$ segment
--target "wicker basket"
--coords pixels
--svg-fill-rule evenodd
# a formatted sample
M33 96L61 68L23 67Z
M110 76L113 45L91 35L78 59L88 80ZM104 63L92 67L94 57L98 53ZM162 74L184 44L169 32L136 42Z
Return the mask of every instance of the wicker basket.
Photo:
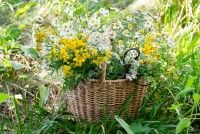
M74 90L70 91L67 92L68 109L70 113L72 113L75 117L83 119L92 120L97 120L101 118L103 114L103 110L107 105L107 109L110 116L113 117L115 114L120 108L125 100L126 100L127 96L133 95L132 99L128 106L128 110L129 114L130 115L134 118L137 114L140 106L143 100L143 98L147 90L147 86L145 81L142 81L143 84L137 84L136 82L132 82L126 79L112 80L105 80L106 71L106 65L105 63L102 67L102 76L101 80L90 79L86 81L80 83Z

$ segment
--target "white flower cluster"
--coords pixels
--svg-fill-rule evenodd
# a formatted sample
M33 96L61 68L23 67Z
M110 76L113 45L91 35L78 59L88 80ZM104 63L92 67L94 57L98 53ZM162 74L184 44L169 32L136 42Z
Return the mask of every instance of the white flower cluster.
M134 64L132 62L131 68L130 66L129 72L130 73L126 74L126 79L130 80L131 81L135 79L137 79L138 70L139 64L138 60L137 62L136 60Z
M111 50L112 48L111 42L112 34L111 30L108 28L103 32L102 33L97 31L98 32L95 32L91 33L88 41L96 48L101 51L104 50Z
M100 18L97 13L95 13L89 18L88 23L88 25L90 28L95 27L99 27L100 25Z
M126 79L129 79L131 81L135 79L137 79L138 69L140 64L139 63L138 59L135 58L140 55L138 53L138 52L134 50L129 50L129 51L125 57L125 58L124 60L126 65L128 64L130 65L127 71L128 71L126 75Z
M64 23L60 25L61 26L56 29L58 30L61 37L66 37L75 36L76 35L76 31L73 29L75 29L71 21Z

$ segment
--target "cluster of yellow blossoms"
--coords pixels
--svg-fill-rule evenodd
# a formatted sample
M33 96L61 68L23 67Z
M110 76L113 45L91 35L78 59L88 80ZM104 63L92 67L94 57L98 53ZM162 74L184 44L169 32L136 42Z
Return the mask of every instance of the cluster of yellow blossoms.
M59 59L68 64L63 66L63 71L65 75L69 75L73 73L70 73L73 71L72 68L80 67L88 60L97 65L99 65L104 62L108 61L111 57L111 52L109 51L104 51L103 54L98 51L98 50L94 48L90 48L87 44L86 41L81 39L75 38L71 39L64 38L60 39L59 44L61 44L59 55Z
M141 50L146 57L145 57L146 59L145 60L141 60L140 63L143 64L151 64L160 59L160 54L157 53L157 48L153 43L153 37L149 34L148 34L145 40L145 42L144 46Z
M64 65L63 67L63 71L65 75L69 75L73 72L71 72L71 67L67 65Z
M36 41L36 42L41 43L42 43L47 36L46 32L42 31L37 31L35 35Z
M144 47L142 48L142 52L147 55L153 54L155 52L156 48L157 47L153 46L152 42L153 44L153 39L151 35L147 35L147 38L146 36Z
M36 46L36 50L39 51L43 48L42 47L41 44L49 37L47 36L51 34L52 35L57 35L57 32L54 30L56 29L54 29L50 26L46 26L44 27L43 27L39 29L38 28L35 34L36 44L37 42Z
M70 39L62 38L59 43L63 45L60 51L60 59L61 59L65 62L66 62L72 58L74 59L71 59L75 62L74 66L78 67L82 66L82 65L87 59L91 57L91 56L89 52L89 48L86 43L82 40L76 38L74 39Z
M37 42L36 49L38 51L40 51L42 49L41 46L42 42L46 39L47 35L46 32L42 31L37 31L35 34L36 44Z

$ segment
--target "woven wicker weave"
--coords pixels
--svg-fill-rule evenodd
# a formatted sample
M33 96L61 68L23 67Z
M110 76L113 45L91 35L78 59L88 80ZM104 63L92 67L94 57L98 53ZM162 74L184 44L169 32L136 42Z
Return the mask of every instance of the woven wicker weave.
M130 115L134 118L137 114L140 106L142 102L144 96L147 90L147 86L142 86L130 81L126 79L112 80L105 80L106 69L106 65L104 63L102 71L103 70L102 78L101 80L97 80L91 79L80 83L74 90L70 91L67 92L68 109L75 117L83 119L92 120L97 120L101 118L103 113L103 109L107 104L108 111L112 118L113 117L115 113L119 110L122 104L126 99L129 95L133 94L134 96L132 100L129 104L128 111Z

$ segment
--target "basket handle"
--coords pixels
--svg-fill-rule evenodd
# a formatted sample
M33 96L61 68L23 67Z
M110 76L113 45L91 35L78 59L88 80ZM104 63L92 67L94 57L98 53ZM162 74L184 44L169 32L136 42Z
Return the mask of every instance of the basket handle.
M134 59L137 60L139 59L140 53L141 53L139 49L135 48L131 48L125 52L124 55L123 60L124 64L126 64L125 61L125 59L129 51L134 50L136 50L138 54Z
M107 64L105 62L101 64L101 76L100 81L101 83L105 81L106 77L106 70Z

